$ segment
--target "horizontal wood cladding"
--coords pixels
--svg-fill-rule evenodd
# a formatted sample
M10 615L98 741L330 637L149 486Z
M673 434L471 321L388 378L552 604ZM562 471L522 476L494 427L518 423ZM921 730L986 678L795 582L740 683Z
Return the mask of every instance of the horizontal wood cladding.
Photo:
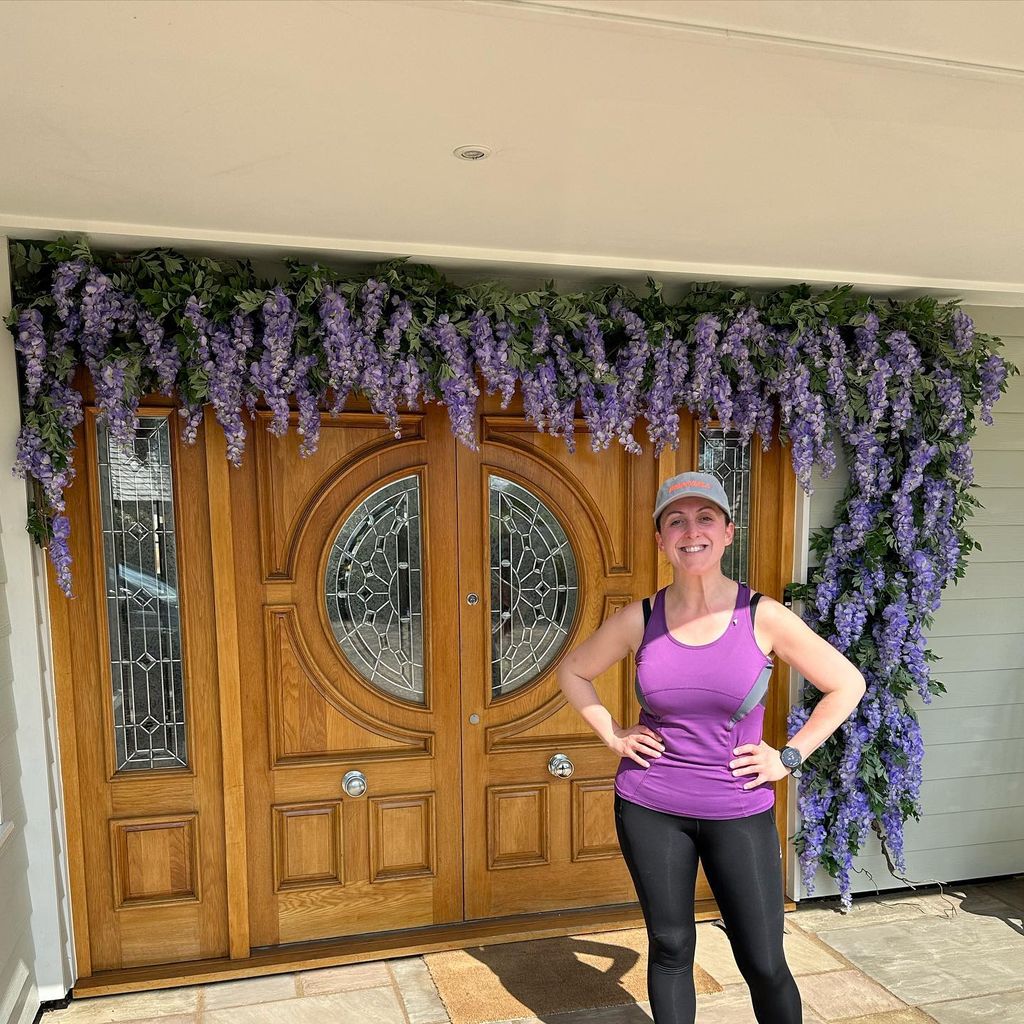
M114 820L110 822L115 909L180 902L199 902L200 896L197 814Z

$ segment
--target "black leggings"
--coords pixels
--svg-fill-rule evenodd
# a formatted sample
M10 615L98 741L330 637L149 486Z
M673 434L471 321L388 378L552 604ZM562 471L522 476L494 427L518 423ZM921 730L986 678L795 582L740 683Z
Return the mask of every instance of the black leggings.
M652 810L615 796L615 815L618 838L643 911L649 938L648 989L655 1024L694 1024L696 1009L693 969L696 935L694 905L698 857L721 912L736 962L749 988L758 1024L800 1024L802 1019L800 995L783 953L783 894L780 850L773 809L739 819L695 819Z

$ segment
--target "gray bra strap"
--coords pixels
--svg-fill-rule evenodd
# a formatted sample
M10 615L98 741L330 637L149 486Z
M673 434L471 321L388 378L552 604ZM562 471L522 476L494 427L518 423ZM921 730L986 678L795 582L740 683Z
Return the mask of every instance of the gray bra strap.
M766 703L767 694L774 665L768 664L761 671L752 687L739 707L730 718L728 728L730 729L759 704Z

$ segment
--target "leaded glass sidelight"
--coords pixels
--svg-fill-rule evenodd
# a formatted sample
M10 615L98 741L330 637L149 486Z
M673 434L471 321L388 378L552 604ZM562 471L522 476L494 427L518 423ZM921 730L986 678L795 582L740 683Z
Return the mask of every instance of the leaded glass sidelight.
M421 525L419 476L413 475L390 482L364 499L344 521L333 543L328 560L325 587L327 609L334 636L353 668L369 683L387 694L418 704L424 704Z
M491 565L492 693L496 697L509 694L542 676L564 645L576 611L578 596L577 563L568 538L555 516L537 496L515 482L492 475L489 485L489 510Z
M134 445L124 446L112 439L104 423L97 423L101 515L112 684L116 770L120 772L188 767L178 594L177 561L170 452L170 429L167 417L141 417Z
M735 532L733 543L726 551L722 563L723 572L732 579L739 581L749 581L749 530L751 477L750 466L750 444L743 441L739 433L716 428L704 427L700 431L700 448L699 471L713 473L722 483L732 507Z

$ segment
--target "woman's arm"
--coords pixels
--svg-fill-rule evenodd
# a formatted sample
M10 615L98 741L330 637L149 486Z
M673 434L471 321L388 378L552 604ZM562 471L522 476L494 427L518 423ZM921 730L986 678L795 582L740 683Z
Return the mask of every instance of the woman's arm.
M568 702L574 707L602 741L620 756L627 756L647 768L648 764L641 755L660 757L664 746L656 733L641 725L623 728L599 700L591 681L638 647L643 635L643 614L641 602L633 602L606 620L593 634L572 650L560 664L557 673L558 683Z
M755 624L756 634L769 642L771 649L825 695L815 707L807 722L788 742L806 759L846 720L859 703L866 689L862 674L844 655L807 626L800 617L773 599L763 596L758 600ZM777 752L765 742L758 747L750 744L735 748L734 754L742 755L729 762L735 776L756 774L757 778L743 786L748 789L767 781L775 781L788 773Z
M764 626L774 652L825 695L816 706L807 722L789 741L789 745L797 748L805 759L822 744L849 716L859 703L867 688L862 674L844 655L814 631L796 614L775 600L763 598L759 601L757 621Z

